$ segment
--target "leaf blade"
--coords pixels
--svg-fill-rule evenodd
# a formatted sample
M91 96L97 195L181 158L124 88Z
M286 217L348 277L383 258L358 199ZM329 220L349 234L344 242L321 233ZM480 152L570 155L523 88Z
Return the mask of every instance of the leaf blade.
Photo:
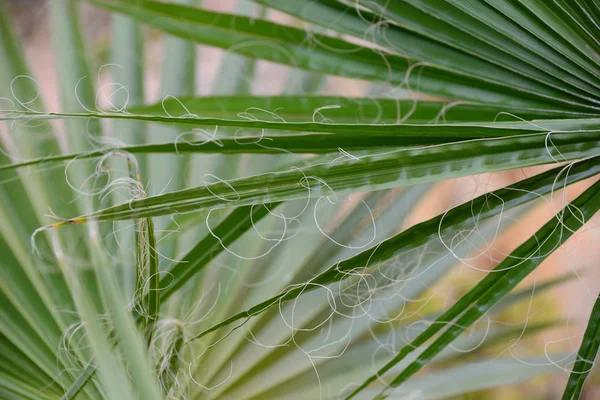
M522 244L454 305L449 311L440 316L434 325L440 326L438 330L445 325L450 326L434 342L397 376L393 380L380 394L377 398L384 399L391 393L391 389L398 387L419 370L457 337L490 309L538 266L541 262L570 237L590 218L600 209L600 182L596 182L574 201L565 207L564 211L569 213L565 216L556 216L549 221L530 238ZM420 343L425 341L432 335L428 332L421 335L398 353L399 354L345 398L351 399L379 376L387 371ZM572 206L582 212L578 217L568 208ZM556 229L560 230L560 234L555 236Z
M274 304L294 298L305 292L310 291L316 285L326 285L339 281L348 271L386 260L399 253L421 245L451 229L456 230L468 223L465 215L482 220L493 215L500 210L507 210L532 200L553 190L557 178L564 172L563 168L559 167L491 193L480 196L472 201L463 204L442 215L416 225L379 244L373 249L368 249L354 257L348 259L331 267L311 280L307 285L289 289L276 296L262 302L207 329L191 340L198 338L241 319L245 319L261 313ZM569 173L564 184L569 184L581 179L585 179L597 174L600 168L597 158L573 164L569 169ZM472 210L483 210L476 216L472 216ZM449 222L445 228L439 224L444 220Z
M564 400L573 400L578 399L582 390L584 383L594 364L594 360L597 356L600 345L600 294L596 299L594 306L590 315L589 321L585 331L579 351L578 350L577 360L568 379L562 398Z
M548 153L546 133L526 136L454 143L417 149L406 149L328 164L314 164L307 167L236 179L146 198L108 208L89 214L84 218L102 220L118 220L179 213L210 207L231 207L266 202L271 202L361 191L369 191L398 186L408 185L473 174L548 163L556 160L553 155ZM583 134L556 134L552 136L555 151L559 151L564 160L594 156L600 143L596 134L587 132ZM317 177L316 182L309 182L307 177ZM302 184L307 182L311 185L309 190ZM255 187L263 188L256 192Z

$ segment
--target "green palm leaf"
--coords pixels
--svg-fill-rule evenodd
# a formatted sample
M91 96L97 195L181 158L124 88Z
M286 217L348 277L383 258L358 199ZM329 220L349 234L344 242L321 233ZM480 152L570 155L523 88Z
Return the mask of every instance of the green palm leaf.
M598 349L598 301L594 307L577 356L560 351L545 354L535 339L566 322L562 317L529 312L566 281L582 283L581 273L564 274L529 286L520 284L585 225L599 209L600 143L600 8L596 1L420 0L236 0L215 2L130 0L49 1L50 36L37 48L13 31L9 4L0 1L0 298L0 399L68 399L227 399L446 398L517 383L572 368L563 398L580 398ZM535 226L533 208L553 209L551 219L531 237L503 252L503 243L518 226ZM57 81L38 80L30 68L46 53L53 60ZM487 186L488 175L509 177L514 169L523 177L515 183ZM474 281L457 274L484 263L487 274ZM584 192L568 204L575 183ZM455 196L469 191L469 178L478 188L469 196ZM527 355L515 344L531 340ZM544 167L534 175L525 167ZM511 316L527 312L516 324ZM91 20L102 26L95 34Z

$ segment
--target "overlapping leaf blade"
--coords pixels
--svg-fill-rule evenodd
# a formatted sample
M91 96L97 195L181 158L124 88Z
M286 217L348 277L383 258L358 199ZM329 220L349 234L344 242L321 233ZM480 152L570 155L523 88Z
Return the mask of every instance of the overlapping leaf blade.
M545 260L548 256L570 237L600 209L600 182L596 182L581 195L563 209L561 215L554 217L541 228L532 237L522 244L472 289L466 294L449 310L440 316L435 323L404 348L388 363L349 394L346 398L349 399L353 397L415 349L422 345L445 326L449 327L428 346L424 352L393 379L377 398L383 399L431 360L471 325L480 318Z
M452 98L498 104L527 105L534 108L553 108L547 104L563 103L558 108L575 111L594 110L593 106L582 103L572 102L553 92L550 87L536 84L488 63L482 64L482 68L489 71L477 85L474 78L481 75L475 70L459 72L469 76L468 82L455 75L457 71L451 69L425 68L416 76L411 73L411 62L405 58L389 54L384 54L337 39L318 35L317 46L309 48L303 45L311 40L304 31L263 21L255 21L239 16L213 13L193 8L142 0L136 7L105 0L94 0L93 3L131 16L175 35L220 47L233 49L242 54L321 72L369 80L388 80L393 84L404 84L407 80L421 91ZM464 68L477 64L477 59L470 59L463 62ZM519 81L518 86L506 87L505 81ZM460 57L460 53L453 53L451 57L444 54L444 58ZM420 42L415 48L420 49L426 47ZM436 52L442 52L447 49L442 46ZM232 34L222 34L224 29ZM235 26L235 30L229 31L230 26Z
M506 210L525 203L553 191L559 176L568 169L569 173L565 178L567 183L594 176L598 166L598 158L593 158L574 165L566 170L561 167L533 177L492 193L483 195L446 213L419 224L355 256L332 266L306 283L290 288L278 295L229 318L201 333L198 338L224 326L230 325L236 321L249 318L263 312L270 307L283 301L293 299L308 291L313 290L319 285L325 285L337 282L345 277L355 269L362 269L381 261L386 260L402 252L423 244L450 230L456 230L467 225L473 220L479 221L491 216L502 210Z
M553 151L562 161L596 155L600 137L597 132L552 134L553 149L547 147L547 134L534 134L526 136L454 143L445 145L402 150L324 164L315 164L308 167L236 179L137 200L89 214L86 218L101 220L121 220L186 212L211 207L231 207L252 204L340 194L355 191L370 191L396 186L408 185L474 174L548 163L556 160Z

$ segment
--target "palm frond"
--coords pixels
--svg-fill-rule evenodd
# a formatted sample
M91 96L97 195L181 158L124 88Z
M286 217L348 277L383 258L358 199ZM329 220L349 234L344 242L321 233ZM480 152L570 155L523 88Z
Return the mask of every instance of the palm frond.
M54 0L48 3L51 37L46 51L54 57L59 107L47 107L25 50L11 24L7 5L0 2L0 253L0 398L45 399L231 399L444 398L517 383L564 369L572 369L563 398L579 398L598 350L598 300L594 307L577 356L565 348L542 355L539 346L517 352L516 345L564 324L562 318L540 318L529 311L533 304L567 282L585 283L580 274L565 274L536 283L523 283L573 236L583 235L600 206L600 55L597 1L425 0L232 0L228 11L207 1L95 0ZM80 12L108 14L111 27L101 32L110 62L101 66ZM524 225L531 234L508 250L498 243ZM491 175L508 177L514 169L523 177L498 186L481 184ZM479 186L469 197L450 197L450 183L465 193L468 176ZM524 322L504 322L509 310L522 310L525 299L529 302ZM488 272L474 281L461 280L455 272L473 269ZM282 88L260 96L276 77L270 70L283 72ZM539 209L552 211L543 227L530 217ZM460 280L448 290L446 279ZM346 85L361 86L350 94Z

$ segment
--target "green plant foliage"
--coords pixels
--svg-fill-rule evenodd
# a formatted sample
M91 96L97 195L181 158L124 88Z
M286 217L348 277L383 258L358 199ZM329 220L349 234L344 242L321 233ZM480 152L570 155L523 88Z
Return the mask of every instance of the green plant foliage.
M12 25L9 5L0 0L0 369L0 399L437 399L473 393L564 371L571 372L562 398L575 400L583 394L599 348L600 302L597 297L579 347L548 351L538 344L524 352L516 346L567 323L561 319L539 319L529 312L537 297L569 282L585 282L588 276L572 273L532 284L523 283L572 237L578 237L600 208L600 4L583 0L232 0L232 12L211 11L202 1L98 0L54 0L47 2L59 108L50 110L42 101L41 86L26 62L25 47ZM501 187L484 187L437 215L421 210L445 193L438 183L485 174L544 165L548 168ZM107 13L110 63L92 71L92 39L86 35L81 14L83 10ZM553 213L537 231L509 252L498 255L496 240L528 219L531 209L551 206ZM484 257L492 265L463 287L449 289L444 278L461 270L478 270ZM260 68L277 64L287 78L278 94L255 95L274 80ZM337 94L339 78L368 87L351 96ZM205 81L215 48L223 53L208 88ZM521 323L503 322L504 311L528 309ZM147 60L157 47L161 53L159 70ZM576 198L567 198L570 185L584 188Z
M565 399L577 399L580 395L586 378L594 365L594 361L600 348L600 295L596 301L589 320L576 361L574 365L562 398Z

